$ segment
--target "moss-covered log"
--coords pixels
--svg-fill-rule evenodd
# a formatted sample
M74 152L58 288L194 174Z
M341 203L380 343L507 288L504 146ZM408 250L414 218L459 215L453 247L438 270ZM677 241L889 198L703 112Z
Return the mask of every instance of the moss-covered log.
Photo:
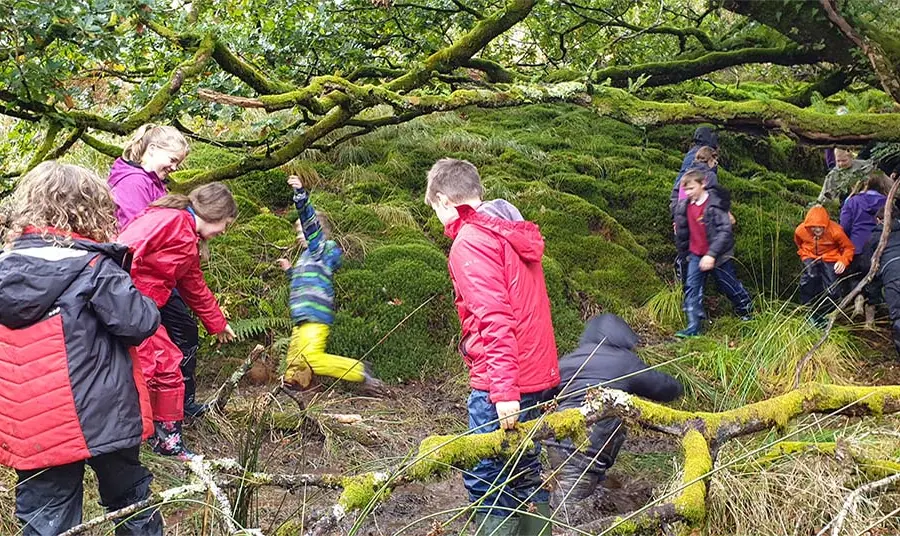
M758 63L772 63L782 65L798 65L815 63L822 60L821 51L791 45L782 47L762 48L745 48L736 50L711 52L698 58L621 66L609 67L596 71L592 78L599 83L609 78L614 86L625 87L631 78L635 80L642 76L649 76L645 86L658 86L678 83L733 66Z
M782 395L736 409L715 413L677 410L617 391L603 390L588 399L587 405L595 412L619 415L633 420L643 426L670 434L682 435L691 430L698 430L709 440L713 448L730 439L767 429L786 426L790 420L800 415L838 411L848 414L871 414L878 415L900 411L900 386L843 386L820 384L805 384L798 389Z
M694 97L683 103L665 103L643 100L623 90L614 88L596 88L592 105L598 114L616 119L638 126L652 126L676 123L710 123L733 129L766 129L779 131L793 136L804 142L818 144L864 144L871 140L900 141L900 114L851 114L840 116L820 113L807 109L802 109L782 101L767 101L724 102L702 97Z

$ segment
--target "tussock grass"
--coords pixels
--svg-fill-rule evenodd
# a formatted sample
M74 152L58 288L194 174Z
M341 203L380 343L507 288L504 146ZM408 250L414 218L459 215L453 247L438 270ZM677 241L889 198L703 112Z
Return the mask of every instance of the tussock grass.
M656 325L665 329L674 330L679 329L685 325L685 316L682 309L683 299L683 289L681 285L668 285L652 296L641 309L641 312Z

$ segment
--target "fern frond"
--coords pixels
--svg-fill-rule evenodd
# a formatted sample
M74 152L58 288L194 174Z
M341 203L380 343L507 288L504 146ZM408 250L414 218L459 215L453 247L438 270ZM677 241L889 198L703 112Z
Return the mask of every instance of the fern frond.
M281 330L289 330L293 325L293 321L288 317L259 317L257 318L241 319L231 322L230 324L238 340L244 340L262 335L270 331Z

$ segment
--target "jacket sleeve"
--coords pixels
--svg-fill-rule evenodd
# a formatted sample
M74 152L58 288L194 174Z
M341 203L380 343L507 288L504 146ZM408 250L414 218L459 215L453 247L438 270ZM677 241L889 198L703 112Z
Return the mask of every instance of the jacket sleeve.
M135 288L129 275L108 258L101 258L94 267L92 277L92 294L89 301L92 309L100 321L111 334L119 338L128 346L137 346L156 332L160 322L160 314L153 300L144 296Z
M848 236L852 234L853 214L853 206L856 203L853 196L845 201L842 207L841 207L839 223L842 228Z
M711 223L716 227L715 239L709 243L707 254L717 259L722 254L727 252L733 242L733 232L730 220L727 213L716 207L709 207L706 212L713 217L713 221L707 222L706 225L708 230Z
M465 237L455 243L451 256L451 267L460 298L475 319L475 326L483 344L490 386L490 399L492 403L520 400L518 350L515 332L516 321L510 303L505 275L502 246L497 239Z
M304 235L308 243L308 248L312 256L316 258L321 258L325 248L326 237L317 216L314 208L310 200L308 191L302 188L294 190L293 200L298 213Z
M678 255L685 255L689 248L689 234L686 211L686 204L676 203L673 213L673 219L675 226L674 231L676 248Z
M628 379L628 392L647 399L662 402L670 402L682 396L684 392L683 387L679 381L670 375L655 369L651 369L636 356L634 358L636 363L635 374Z
M855 247L839 225L831 225L833 234L834 232L834 237L841 251L840 261L847 265L851 264L855 251Z
M821 204L828 200L832 198L832 192L837 174L836 169L832 169L826 176L823 182L822 189L816 201L817 203Z
M131 175L122 179L113 190L114 199L121 215L125 221L130 222L153 201L150 190L136 177Z
M200 258L195 245L193 255L188 256L185 260L185 268L178 280L176 287L187 305L195 312L209 333L216 334L224 331L227 323L214 295L206 284L200 265Z

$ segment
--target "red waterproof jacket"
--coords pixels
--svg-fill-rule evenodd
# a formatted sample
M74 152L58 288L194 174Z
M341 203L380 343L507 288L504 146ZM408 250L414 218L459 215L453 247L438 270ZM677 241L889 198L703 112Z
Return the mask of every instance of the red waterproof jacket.
M149 394L132 349L156 332L161 317L154 303L135 289L127 271L127 248L117 244L101 244L71 234L64 244L53 229L27 228L10 250L0 255L0 464L23 471L63 465L138 445L153 432Z
M150 207L129 223L117 239L132 248L134 255L132 274L135 286L145 295L154 300L158 307L164 306L176 287L183 300L197 315L210 334L220 333L225 329L227 322L213 294L208 287L201 271L198 245L199 237L193 215L187 210L154 207Z
M559 385L558 358L551 318L550 307L541 261L544 243L537 224L524 221L516 208L505 201L499 200L482 204L477 212L467 205L456 207L460 217L446 225L445 233L454 241L449 254L449 270L456 293L456 302L462 330L460 350L470 371L470 386L474 389L488 391L492 402L520 400L520 394L539 392Z

